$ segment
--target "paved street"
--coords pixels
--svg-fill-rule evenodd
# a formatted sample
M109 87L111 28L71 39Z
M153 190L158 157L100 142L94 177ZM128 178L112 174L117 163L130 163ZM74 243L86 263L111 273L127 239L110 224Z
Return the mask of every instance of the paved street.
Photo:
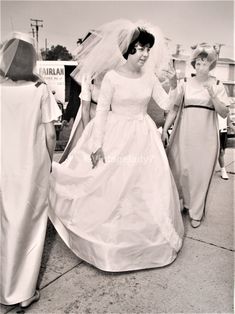
M189 224L188 216L184 216L185 228L185 237L183 247L177 259L172 265L162 268L124 273L108 273L100 271L80 260L66 247L49 222L42 265L39 279L41 292L41 300L29 308L26 313L75 313L79 314L114 313L122 314L127 313L149 314L162 313L233 313L233 276L234 258L233 225L234 187L235 149L226 149L226 166L230 178L227 182L220 178L218 168L214 175L209 197L206 216L200 228L193 230ZM1 306L1 313L21 313L17 307L9 307ZM58 152L54 159L60 158Z

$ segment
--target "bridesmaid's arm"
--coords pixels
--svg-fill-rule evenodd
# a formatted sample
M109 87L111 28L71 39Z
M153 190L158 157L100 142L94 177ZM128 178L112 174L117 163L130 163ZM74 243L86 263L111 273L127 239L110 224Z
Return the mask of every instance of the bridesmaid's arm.
M90 101L84 100L82 98L82 104L81 102L82 108L82 114L81 118L83 126L84 129L89 122L90 120L90 107L91 103Z
M44 124L46 145L51 161L52 163L53 157L53 153L55 148L56 142L56 134L54 125L54 121L56 121L61 114L61 111L58 106L53 95L49 89L48 86L43 84L42 87L43 88L42 92L41 105L42 123Z
M165 147L167 146L169 141L168 132L169 128L171 127L174 122L176 118L179 107L174 107L174 109L168 112L165 122L162 132L161 138L163 143Z
M55 149L56 141L56 134L54 124L54 122L44 123L45 127L46 139L46 143L47 149L50 157L51 163L53 159L53 154Z
M166 146L168 145L168 134L167 132L170 127L173 123L176 117L178 109L179 95L180 87L174 86L173 88L172 85L169 94L166 93L162 86L157 77L155 77L155 79L152 93L152 97L159 106L165 111L170 111L167 115L166 119L162 133L162 141L165 147Z
M173 105L169 111L166 117L166 118L163 130L167 132L170 127L171 127L175 120L180 106L180 102L182 101L183 93L184 93L184 89L182 84L181 84L177 87L177 91L175 96L173 97L172 98Z
M81 92L80 96L82 109L81 115L81 119L83 126L84 129L88 123L90 119L90 112L91 94L91 78L89 75L85 75L82 77Z
M183 95L184 91L184 88L181 82L177 88L177 92L173 99L173 102L174 104L172 108L168 113L166 117L166 118L162 133L162 141L165 147L166 146L167 146L169 142L169 138L168 133L169 128L173 125L175 120L177 116L180 105L180 103L182 100Z

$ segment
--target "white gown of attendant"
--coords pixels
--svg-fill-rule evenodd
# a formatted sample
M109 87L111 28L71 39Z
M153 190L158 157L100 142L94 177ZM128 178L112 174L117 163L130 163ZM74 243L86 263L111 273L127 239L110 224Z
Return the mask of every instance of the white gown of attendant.
M88 124L76 146L63 164L53 163L49 201L50 205L49 215L58 232L69 247L77 256L100 269L107 271L126 271L164 266L173 262L182 245L183 229L178 193L171 173L159 132L151 118L146 112L151 95L161 108L167 109L169 105L169 98L154 75L145 74L139 78L128 78L121 75L112 69L106 75L102 84L95 118ZM96 150L102 145L106 160L105 164L101 159L96 168L92 169L90 154Z
M15 304L31 298L35 292L41 261L48 217L47 208L47 202L50 170L51 164L50 158L46 144L45 124L58 119L61 113L53 95L45 84L30 82L5 80L0 84L1 92L1 146L2 150L1 155L1 190L0 194L1 220L0 238L1 242L0 302L7 305Z

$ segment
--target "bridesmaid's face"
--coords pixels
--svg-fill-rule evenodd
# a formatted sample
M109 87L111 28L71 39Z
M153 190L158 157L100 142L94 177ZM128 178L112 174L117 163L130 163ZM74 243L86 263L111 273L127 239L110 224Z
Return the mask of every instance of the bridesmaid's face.
M195 69L197 74L208 74L210 70L209 67L210 69L210 63L207 59L207 58L200 58L196 59L195 65Z

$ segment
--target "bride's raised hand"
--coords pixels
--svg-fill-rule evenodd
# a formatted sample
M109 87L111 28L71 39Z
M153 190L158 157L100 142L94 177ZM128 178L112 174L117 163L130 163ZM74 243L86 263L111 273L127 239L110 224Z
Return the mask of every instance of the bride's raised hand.
M171 87L173 89L177 87L177 78L175 69L173 63L173 61L170 61L168 64L168 68L163 70L163 71L168 79Z
M93 170L98 164L100 159L102 159L105 164L105 158L104 153L102 149L102 147L101 147L94 153L92 153L90 157L91 157L92 167Z

